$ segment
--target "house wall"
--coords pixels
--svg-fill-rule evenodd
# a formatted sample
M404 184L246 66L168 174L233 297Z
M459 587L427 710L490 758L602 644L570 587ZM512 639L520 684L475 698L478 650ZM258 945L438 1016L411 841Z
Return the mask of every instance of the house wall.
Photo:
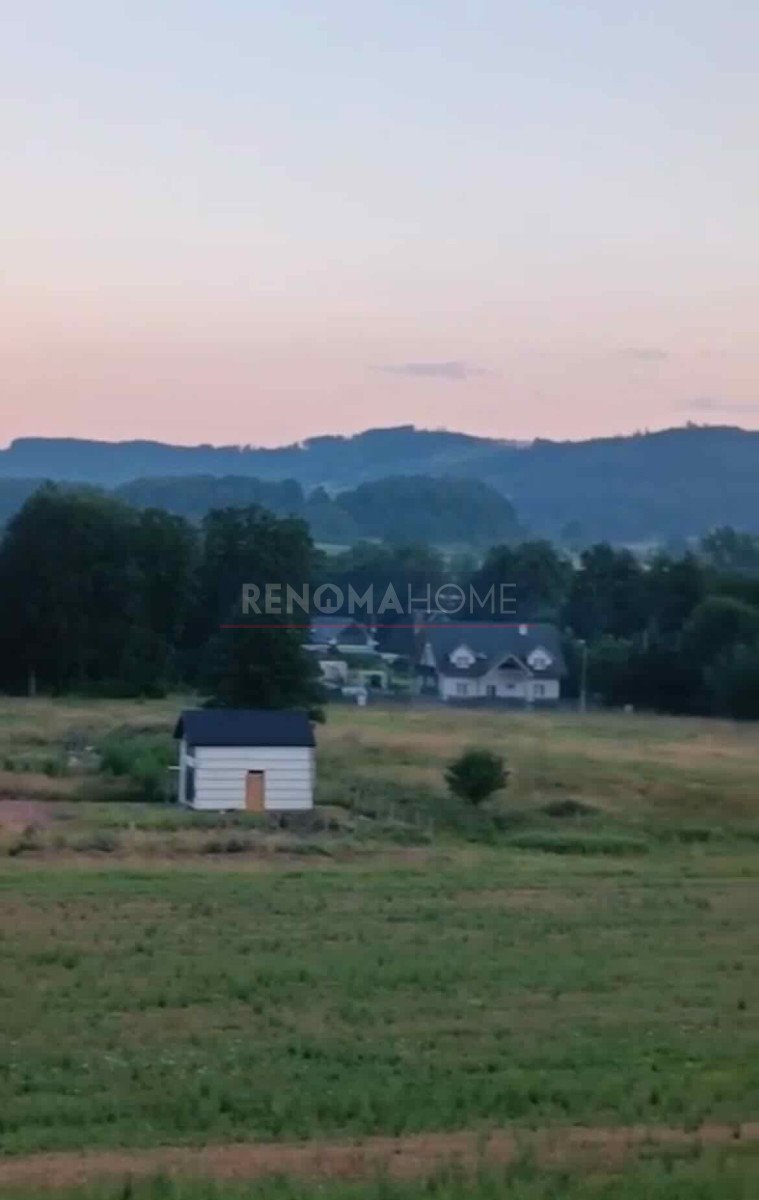
M346 683L348 678L348 664L340 659L324 658L319 660L319 666L322 676L326 681L334 683Z
M560 682L554 678L527 678L516 672L507 672L495 669L479 678L459 678L443 675L438 675L438 690L442 699L463 701L477 699L489 699L507 700L524 703L555 703L560 698Z
M196 809L215 811L245 810L245 791L247 771L264 771L264 799L266 811L298 811L312 808L315 777L315 761L313 747L194 747L194 755L189 755L183 740L180 750L180 801ZM194 799L189 801L186 791L186 766L194 766Z
M532 679L530 686L530 698L533 703L556 703L560 698L560 680L555 679Z

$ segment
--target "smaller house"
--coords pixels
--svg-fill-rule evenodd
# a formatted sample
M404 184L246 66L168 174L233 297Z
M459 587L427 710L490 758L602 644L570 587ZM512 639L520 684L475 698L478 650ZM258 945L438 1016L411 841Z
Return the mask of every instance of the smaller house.
M378 654L373 652L347 654L331 651L327 654L318 656L317 660L323 682L328 690L341 690L358 687L378 691L388 690L390 680L390 670L384 658Z
M259 812L302 811L312 809L315 778L315 739L312 725L306 713L288 711L236 709L185 710L179 717L174 733L179 742L179 803L194 809L222 812L236 810Z
M373 628L352 618L329 616L314 618L311 624L309 639L306 648L316 657L324 685L328 691L350 694L356 689L385 690L389 687L390 675L386 659L377 652L377 639Z
M441 699L460 703L495 702L528 705L548 705L557 703L560 698L561 682L566 672L558 630L550 624L444 623L427 627L419 663L419 672L423 683L437 691Z
M320 655L335 652L348 655L373 653L376 646L376 639L371 629L366 625L350 617L328 616L319 616L312 620L306 649Z

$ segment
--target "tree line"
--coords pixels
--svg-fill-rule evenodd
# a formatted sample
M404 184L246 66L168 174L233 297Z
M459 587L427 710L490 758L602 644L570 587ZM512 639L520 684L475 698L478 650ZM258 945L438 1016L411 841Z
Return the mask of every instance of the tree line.
M0 685L5 691L148 695L183 685L197 688L219 703L315 706L320 698L315 666L305 649L306 626L272 616L252 629L226 619L221 580L252 578L333 583L362 590L372 581L383 590L391 581L402 594L408 584L416 596L452 580L483 595L492 584L513 583L517 610L504 619L554 621L563 633L570 674L566 691L577 692L582 659L586 660L589 689L602 703L635 705L664 711L759 717L759 539L727 528L712 532L693 553L659 554L644 564L630 552L601 542L572 559L545 540L495 545L482 558L464 554L451 558L420 542L358 542L347 551L329 556L317 549L304 519L277 516L258 505L213 509L198 524L156 507L139 509L100 492L47 485L32 495L7 525L0 546Z
M259 506L211 511L198 528L185 519L158 509L138 510L103 494L47 485L33 495L7 525L0 547L0 687L17 692L75 692L99 695L157 695L176 685L198 688L219 704L281 707L316 704L319 695L314 664L303 649L308 631L274 620L258 628L226 629L220 581L256 573L267 578L310 578L314 567L314 547L305 522L294 518L278 518Z
M295 479L267 480L241 475L216 476L192 476L141 478L120 485L110 494L137 508L160 509L198 523L211 511L229 507L263 506L278 516L295 516L307 521L314 539L323 543L350 544L362 538L409 539L449 546L459 544L485 547L495 541L511 541L523 533L511 502L496 489L476 479L431 477L422 475L397 475L365 483L331 496L323 486L305 490ZM39 479L0 479L0 521L7 521L40 486Z

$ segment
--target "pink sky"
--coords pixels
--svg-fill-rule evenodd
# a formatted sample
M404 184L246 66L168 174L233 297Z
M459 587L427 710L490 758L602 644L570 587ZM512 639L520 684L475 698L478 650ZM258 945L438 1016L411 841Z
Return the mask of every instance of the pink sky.
M328 0L319 9L291 0L276 6L230 2L221 12L191 0L154 7L140 0L119 13L76 0L63 8L43 3L13 23L2 47L5 241L0 289L0 352L4 361L0 442L31 434L273 445L317 434L410 422L503 437L584 437L698 421L759 427L759 243L755 213L756 14L734 0L720 6L676 0L632 14L539 0L516 13L491 0L469 9L441 0L433 26L418 7L391 2L373 17L354 5Z

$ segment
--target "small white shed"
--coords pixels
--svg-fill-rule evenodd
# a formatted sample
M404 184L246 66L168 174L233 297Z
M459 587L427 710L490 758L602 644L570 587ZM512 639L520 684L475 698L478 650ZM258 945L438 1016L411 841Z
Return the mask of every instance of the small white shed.
M215 811L244 810L263 812L302 811L312 809L315 774L315 742L312 724L305 713L271 710L206 709L185 711L180 716L173 735L180 740L178 801L192 809Z

